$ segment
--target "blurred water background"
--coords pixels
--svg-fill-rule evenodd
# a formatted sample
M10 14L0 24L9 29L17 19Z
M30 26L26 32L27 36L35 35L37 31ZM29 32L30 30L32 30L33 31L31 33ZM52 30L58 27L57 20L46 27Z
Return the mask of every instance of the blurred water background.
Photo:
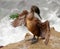
M25 9L29 10L32 5L36 5L40 8L41 14L41 18L42 16L43 20L49 20L51 27L54 27L56 31L60 32L60 0L0 0L0 45L8 45L6 44L17 42L23 40L26 33L29 32L26 27L22 26L20 26L16 28L12 27L11 24L11 22L14 20L9 19L9 15L12 13L19 13L23 10Z

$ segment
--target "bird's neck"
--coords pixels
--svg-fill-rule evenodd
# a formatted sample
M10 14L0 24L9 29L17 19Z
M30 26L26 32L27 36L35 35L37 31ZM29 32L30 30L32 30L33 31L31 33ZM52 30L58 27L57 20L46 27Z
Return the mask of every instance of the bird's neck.
M28 17L29 20L33 20L34 16L34 12L30 12L29 14L30 14Z

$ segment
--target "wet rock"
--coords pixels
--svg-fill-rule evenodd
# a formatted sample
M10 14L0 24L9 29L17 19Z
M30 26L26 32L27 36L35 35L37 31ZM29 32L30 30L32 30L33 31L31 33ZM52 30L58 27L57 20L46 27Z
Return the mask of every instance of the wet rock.
M32 37L32 35L28 33L26 33L25 38L25 40L33 38Z

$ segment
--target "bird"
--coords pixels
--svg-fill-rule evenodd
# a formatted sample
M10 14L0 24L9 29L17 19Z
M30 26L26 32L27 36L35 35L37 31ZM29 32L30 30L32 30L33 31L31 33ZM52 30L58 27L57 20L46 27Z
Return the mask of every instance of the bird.
M15 25L18 19L20 22L22 16L26 16L23 18L24 19L25 25L29 31L33 34L33 38L32 39L34 41L36 40L36 36L37 36L37 42L39 39L40 36L42 39L45 39L45 44L47 45L48 41L49 41L50 34L49 31L50 31L50 26L49 26L49 22L47 21L43 23L37 17L35 17L34 13L37 13L41 20L42 19L40 15L40 9L36 6L35 5L31 6L31 8L30 8L30 12L28 12L27 10L23 10L22 13L19 14L19 17L17 19L15 19L15 21L13 21L13 25L15 27L19 26L19 25ZM19 24L20 24L20 23ZM15 26L14 25L15 25ZM47 32L47 33L46 33Z

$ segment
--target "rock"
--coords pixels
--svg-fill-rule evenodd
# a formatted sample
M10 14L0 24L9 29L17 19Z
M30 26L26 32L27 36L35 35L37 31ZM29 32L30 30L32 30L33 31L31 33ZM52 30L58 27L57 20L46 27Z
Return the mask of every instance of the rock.
M32 35L28 33L25 35L25 38L30 37Z
M26 33L25 38L25 40L31 40L33 36L29 33Z
M25 40L33 37L32 36L32 35L28 33L26 35L24 40L19 42L10 44L5 46L2 48L0 49L60 49L60 33L56 32L55 30L51 28L51 37L48 44L49 45L45 45L43 40L39 39L39 41L37 43L31 44L31 40Z

